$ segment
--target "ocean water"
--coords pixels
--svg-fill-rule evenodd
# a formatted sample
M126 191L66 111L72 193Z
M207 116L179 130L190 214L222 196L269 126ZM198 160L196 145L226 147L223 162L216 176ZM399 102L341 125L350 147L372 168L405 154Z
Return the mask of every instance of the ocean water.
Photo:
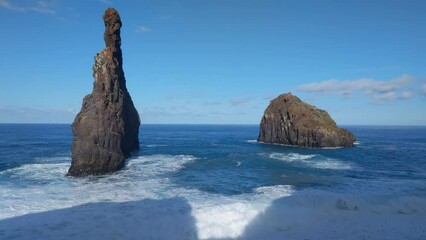
M107 176L83 178L65 177L70 164L72 136L70 125L28 124L0 124L0 239L249 239L426 239L426 127L374 126L346 126L358 139L354 148L327 149L310 149L257 143L258 125L142 125L140 131L140 150L134 153L123 170Z

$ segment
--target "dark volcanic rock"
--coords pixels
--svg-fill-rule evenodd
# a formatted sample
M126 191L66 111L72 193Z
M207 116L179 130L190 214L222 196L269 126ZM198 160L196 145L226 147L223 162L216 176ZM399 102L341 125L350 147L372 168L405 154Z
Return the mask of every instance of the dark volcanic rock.
M293 145L312 148L331 147L352 147L356 139L352 133L344 129L339 128L326 111L317 108L302 101L291 93L287 93L279 96L271 101L264 113L260 126L260 132L258 140L265 143L271 143Z
M120 35L121 22L119 14L115 9L108 8L103 16L105 27L104 39L107 47L95 57L95 63L93 67L93 76L95 80L93 86L93 92L84 98L81 110L76 117L72 126L74 138L72 148L72 163L67 175L77 176L98 175L113 172L123 168L125 163L125 158L129 156L131 152L139 148L138 132L139 132L140 121L138 113L134 106L126 87L126 83L122 66L121 40Z

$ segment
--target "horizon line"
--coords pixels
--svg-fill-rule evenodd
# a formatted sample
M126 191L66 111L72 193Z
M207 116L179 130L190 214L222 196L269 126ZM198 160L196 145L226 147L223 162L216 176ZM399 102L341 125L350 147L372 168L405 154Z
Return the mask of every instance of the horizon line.
M141 125L260 125L260 123L141 123ZM338 124L336 125L340 127L343 126L390 126L388 127L394 126L398 126L402 127L406 126L419 127L426 127L426 124ZM25 122L21 123L13 122L0 122L0 125L32 125L72 125L72 123L60 123L62 122L55 123L51 123L45 122L47 123L39 122Z

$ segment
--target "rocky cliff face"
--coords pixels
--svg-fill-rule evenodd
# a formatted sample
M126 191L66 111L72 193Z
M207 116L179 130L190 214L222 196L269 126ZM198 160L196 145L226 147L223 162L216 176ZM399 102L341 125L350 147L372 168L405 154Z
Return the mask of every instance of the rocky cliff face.
M312 148L331 147L352 147L356 139L352 133L344 129L339 128L326 111L317 108L302 101L291 93L283 94L272 100L267 108L261 121L258 141L270 143L293 145Z
M81 110L76 117L72 126L74 138L72 148L72 163L67 175L77 176L98 175L113 172L123 168L125 163L125 158L129 156L131 152L139 148L138 132L139 132L140 121L138 113L134 106L126 87L126 83L122 66L122 59L120 29L122 25L120 17L116 9L108 8L103 16L105 27L104 40L106 44L106 48L95 57L95 63L93 67L93 75L94 79L93 92L84 98Z

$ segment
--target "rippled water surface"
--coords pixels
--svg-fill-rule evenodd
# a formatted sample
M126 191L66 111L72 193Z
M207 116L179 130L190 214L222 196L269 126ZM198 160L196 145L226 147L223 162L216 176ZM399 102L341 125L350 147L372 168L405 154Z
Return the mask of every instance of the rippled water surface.
M24 216L84 206L100 215L107 213L83 204L122 203L130 204L116 209L118 214L134 211L132 203L136 201L138 209L145 209L152 215L134 215L134 219L144 223L141 216L157 218L156 202L145 202L171 200L164 205L170 206L170 216L190 216L193 222L190 226L178 228L176 238L239 238L255 239L260 236L295 238L317 236L342 238L342 228L351 227L355 232L348 236L376 239L396 239L401 238L426 239L425 229L417 222L426 222L426 127L414 127L347 126L357 137L356 147L336 149L309 149L257 143L258 126L252 125L142 125L140 130L141 148L131 157L123 170L111 175L101 177L75 178L65 176L70 164L72 133L69 125L26 125L0 124L0 237L24 239L31 224L37 224ZM14 219L23 216L27 227L20 226L21 235L12 235ZM307 216L325 224L335 224L334 235L323 226L303 221ZM56 227L45 235L54 238L67 236L63 229L61 235L55 236ZM73 223L64 223L63 227L72 233ZM307 233L304 224L311 228ZM153 238L161 236L150 233ZM56 217L64 215L59 212Z

